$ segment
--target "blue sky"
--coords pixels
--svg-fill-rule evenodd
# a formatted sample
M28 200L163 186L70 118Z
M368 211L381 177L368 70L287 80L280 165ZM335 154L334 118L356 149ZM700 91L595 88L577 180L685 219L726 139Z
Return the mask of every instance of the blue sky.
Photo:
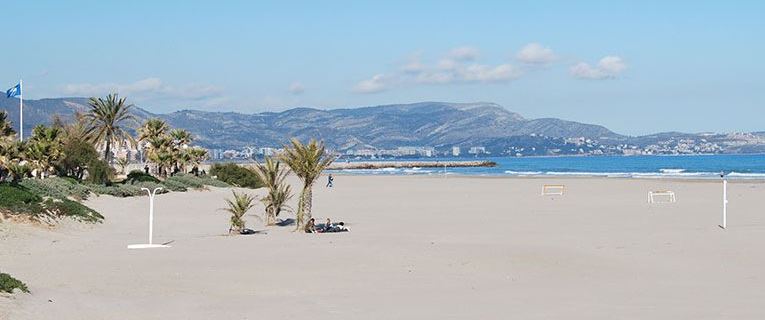
M247 112L276 111L298 106L325 108L350 107L423 101L494 102L530 118L555 117L604 125L620 133L636 135L662 131L744 131L765 130L765 2L757 1L576 1L381 1L376 3L357 1L264 2L236 1L10 1L3 4L3 46L0 52L2 83L9 87L21 76L25 82L25 98L102 95L116 89L137 105L159 113L185 108Z

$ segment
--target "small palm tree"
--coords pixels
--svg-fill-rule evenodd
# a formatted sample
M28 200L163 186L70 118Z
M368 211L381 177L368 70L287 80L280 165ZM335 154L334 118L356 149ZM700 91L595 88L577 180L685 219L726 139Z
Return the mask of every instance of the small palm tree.
M13 152L13 146L15 139L15 132L12 127L10 123L7 119L7 112L1 109L0 114L0 182L4 175L4 173L6 166L13 162L15 155Z
M11 182L18 182L23 178L29 176L31 171L30 167L25 164L18 162L14 162L7 165L6 168L8 172Z
M99 145L103 143L105 147L104 152L104 160L110 163L111 145L120 145L127 141L135 146L135 141L122 125L129 121L135 121L135 117L130 112L133 105L126 103L126 98L119 98L117 94L109 94L105 99L93 97L89 100L90 110L83 117L89 122L86 131L91 141Z
M64 131L59 127L55 126L47 127L43 125L38 125L33 130L32 135L28 141L25 153L31 165L43 179L48 172L52 171L54 162L55 163L64 156L63 143Z
M233 231L240 232L245 228L245 222L243 218L246 213L253 207L255 198L245 193L237 193L236 191L232 191L233 195L233 199L225 199L228 207L223 209L231 214L230 221L230 225L229 234Z
M291 191L291 187L284 182L289 173L289 169L282 167L280 162L266 156L264 163L257 163L253 169L258 176L260 180L268 190L268 194L261 200L264 204L266 208L266 225L271 225L275 223L278 216L283 209L290 209L286 206L286 202L292 197Z
M321 172L325 169L335 160L334 156L327 154L323 143L312 139L306 144L301 143L298 139L293 138L290 145L285 147L284 153L280 156L282 161L287 164L290 168L303 182L303 187L300 195L297 214L297 230L303 227L305 222L311 219L312 195L312 187L315 182L320 176Z
M0 143L13 141L15 136L15 132L7 118L8 114L5 110L0 110Z

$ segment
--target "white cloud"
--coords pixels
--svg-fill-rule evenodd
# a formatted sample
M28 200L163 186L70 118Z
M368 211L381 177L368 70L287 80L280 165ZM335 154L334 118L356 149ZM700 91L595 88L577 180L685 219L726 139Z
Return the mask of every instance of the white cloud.
M458 70L462 80L468 82L503 82L516 79L522 75L520 71L511 65L505 64L494 66L481 65L475 64Z
M70 84L63 86L62 90L63 94L79 96L101 96L112 93L118 93L123 96L140 100L160 99L179 100L203 100L211 98L218 97L222 94L222 89L216 86L206 85L190 85L179 87L164 84L159 78L148 78L125 84L109 83L92 84L88 83Z
M480 53L477 48L466 46L454 48L449 53L447 57L454 60L461 61L471 61L475 60L479 57Z
M488 65L470 62L478 57L478 50L471 47L460 47L452 50L432 64L422 63L419 53L413 56L396 71L390 74L378 74L369 79L361 81L354 86L353 91L359 93L375 93L387 90L396 85L417 84L448 84L471 83L495 83L512 81L520 77L522 73L519 69L509 64Z
M627 68L626 64L620 57L616 56L606 56L599 61L598 66L601 69L611 74L615 75L622 72Z
M390 80L389 78L383 74L376 74L372 78L360 81L354 88L353 91L359 93L376 93L384 91L388 89Z
M544 47L537 43L529 43L520 50L516 55L516 59L524 63L533 64L545 64L549 63L553 61L557 58L553 51L549 48Z
M303 93L305 92L305 88L302 84L302 83L296 81L296 82L291 83L288 89L289 92L294 95L298 95Z
M577 78L582 79L598 80L605 79L611 79L615 78L627 68L627 66L623 59L617 56L606 56L599 60L598 64L594 66L584 62L581 62L571 67L570 70L571 75Z

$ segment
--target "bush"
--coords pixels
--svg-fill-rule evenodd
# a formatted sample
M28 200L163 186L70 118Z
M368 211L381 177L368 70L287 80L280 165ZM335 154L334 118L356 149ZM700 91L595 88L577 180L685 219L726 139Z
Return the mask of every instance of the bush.
M232 163L227 163L225 164L217 164L213 165L210 171L210 175L217 176L217 179L234 186L252 188L259 188L264 186L255 173L248 169Z
M57 217L68 217L76 220L93 223L102 221L104 218L101 214L85 206L78 202L67 199L54 199L50 198L45 200L44 207L53 215Z
M98 161L98 153L95 149L92 144L84 140L76 138L65 140L62 150L65 150L64 155L56 164L60 176L70 176L74 177L78 180L82 179L85 168L94 161Z
M54 218L67 217L86 222L99 222L104 218L99 213L75 201L64 198L60 198L52 196L41 196L34 191L22 185L18 185L7 183L0 183L0 209L4 209L14 214L23 214L28 215L32 218L38 220L41 218Z
M116 184L109 186L93 184L88 184L87 187L93 192L100 195L109 195L117 197L126 197L141 196L147 194L140 188L148 188L151 190L158 187L164 187L159 184L151 182L140 182L133 184ZM167 193L167 190L164 189L157 192L158 194Z
M161 183L165 188L171 191L176 192L183 192L187 191L187 186L183 183L177 180L171 179L167 179Z
M13 277L6 273L0 273L0 292L13 293L14 289L20 289L22 292L29 293L27 286L21 281Z
M151 175L144 172L145 171L138 170L134 170L129 172L125 181L125 183L129 183L132 184L136 182L150 182L159 183L160 181L156 178Z
M90 190L85 186L76 182L76 180L72 178L67 178L51 177L43 180L31 179L24 180L19 184L31 190L35 193L39 195L63 199L71 197L77 200L86 200L90 193Z
M4 182L0 184L0 208L6 209L14 213L35 215L40 213L44 210L40 204L43 198L35 194L25 187L15 184Z
M200 177L189 174L177 174L167 179L164 183L168 183L168 181L173 181L170 183L175 183L175 182L183 184L187 188L202 188L206 186L223 187L230 187L230 185L222 181L214 179L208 176L204 176Z
M104 161L100 160L94 160L89 163L87 171L88 171L88 176L87 181L91 183L108 185L111 184L111 180L114 175L114 169L108 164Z

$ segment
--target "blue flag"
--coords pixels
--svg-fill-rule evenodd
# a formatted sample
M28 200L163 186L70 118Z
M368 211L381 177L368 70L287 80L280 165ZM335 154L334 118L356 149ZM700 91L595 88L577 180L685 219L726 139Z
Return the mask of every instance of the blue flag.
M16 97L21 95L22 91L21 86L22 85L18 84L17 85L7 90L6 93L8 98L12 97Z

